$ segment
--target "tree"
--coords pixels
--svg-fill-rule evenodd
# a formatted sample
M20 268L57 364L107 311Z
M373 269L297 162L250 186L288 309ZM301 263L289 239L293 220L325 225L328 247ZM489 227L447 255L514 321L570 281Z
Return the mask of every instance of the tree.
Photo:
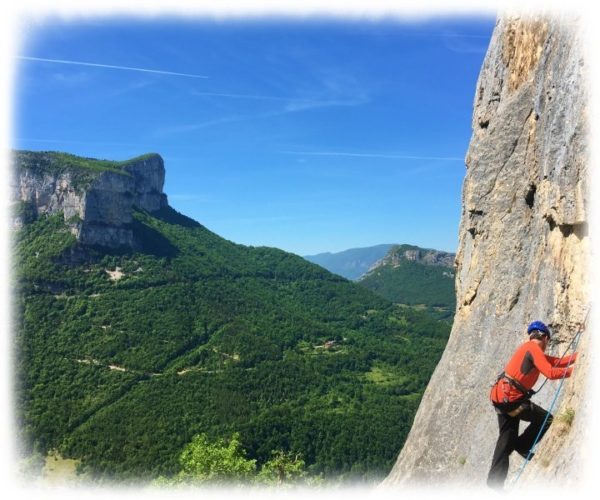
M306 474L305 469L305 463L299 454L294 455L290 452L285 452L281 450L272 451L273 458L263 465L257 477L259 481L271 484L275 484L279 486L287 482L292 482L304 478Z
M238 481L250 479L256 473L256 460L246 459L244 451L239 440L239 434L235 433L227 444L222 438L214 442L210 442L205 434L196 435L189 444L185 446L180 456L179 461L182 469L176 477L176 482L190 482L194 483Z

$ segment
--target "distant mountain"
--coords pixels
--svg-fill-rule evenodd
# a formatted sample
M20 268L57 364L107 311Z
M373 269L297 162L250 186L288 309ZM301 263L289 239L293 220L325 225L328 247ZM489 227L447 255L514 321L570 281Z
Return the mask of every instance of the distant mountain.
M359 279L358 283L393 302L411 305L422 304L429 306L439 306L454 309L456 304L455 297L454 281L455 277L454 268L455 254L409 245L396 245L365 274Z
M77 469L93 479L146 480L178 473L181 449L201 432L213 439L228 439L237 431L248 457L264 465L277 449L301 455L311 475L372 479L387 474L408 433L424 389L445 346L451 326L441 313L397 306L362 287L296 256L273 248L241 246L226 240L172 209L162 191L165 171L160 155L145 155L126 162L101 161L59 153L20 152L13 155L12 200L14 249L11 278L14 308L15 405L19 437L30 458L55 452L80 464Z
M310 256L304 256L305 259L321 266L333 273L337 274L351 280L357 280L364 274L378 261L383 258L394 245L392 244L381 244L372 247L356 248L334 253L328 252Z

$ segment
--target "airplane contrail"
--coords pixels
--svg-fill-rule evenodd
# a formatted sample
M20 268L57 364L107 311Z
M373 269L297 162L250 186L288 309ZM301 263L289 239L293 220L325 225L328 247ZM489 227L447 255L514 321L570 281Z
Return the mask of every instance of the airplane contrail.
M431 160L463 161L465 158L455 157L419 156L413 155L391 154L365 153L334 152L297 151L281 151L285 154L319 156L338 156L355 157L374 158L397 159Z
M112 65L69 60L51 59L27 56L16 56L17 59L32 61L74 65L103 68L150 73L174 76L178 76L194 78L200 78L205 79L209 78L208 76L182 73L151 69L133 67Z

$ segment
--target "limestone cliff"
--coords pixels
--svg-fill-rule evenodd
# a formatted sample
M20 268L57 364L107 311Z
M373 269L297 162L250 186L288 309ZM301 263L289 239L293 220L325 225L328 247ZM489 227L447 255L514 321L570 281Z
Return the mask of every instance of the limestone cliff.
M588 307L587 283L588 247L588 185L585 66L576 22L571 19L506 17L498 19L477 85L472 125L473 133L467 156L456 277L457 311L449 342L426 390L408 438L395 465L384 484L413 483L441 484L453 482L484 485L497 435L496 417L488 401L489 388L517 345L526 339L526 324L538 318L549 324L556 337L549 354L562 353L582 322ZM554 415L558 417L520 481L545 480L547 485L554 481L564 485L581 479L583 434L586 413L585 382L589 360L587 332L578 347L581 354L574 377L566 382ZM547 407L558 382L549 382L533 400ZM523 459L513 454L508 483Z
M455 254L431 249L425 249L410 245L394 245L384 257L373 264L369 270L370 272L382 266L390 265L394 267L398 266L401 261L406 261L415 262L427 265L450 267L454 267L455 259Z
M123 162L116 162L88 159L62 153L18 151L13 154L13 174L11 190L11 200L15 209L14 226L16 230L29 218L36 218L44 214L63 213L73 233L82 244L114 249L123 247L130 248L134 247L133 208L154 212L167 205L166 195L162 192L165 176L163 160L158 154L151 154Z

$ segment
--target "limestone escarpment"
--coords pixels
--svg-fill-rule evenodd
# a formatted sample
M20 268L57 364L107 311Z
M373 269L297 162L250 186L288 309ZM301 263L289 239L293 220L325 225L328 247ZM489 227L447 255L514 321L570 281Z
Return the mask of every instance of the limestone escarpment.
M411 482L484 484L497 434L496 418L488 399L489 387L518 344L525 340L526 324L539 318L549 324L556 337L549 354L561 355L584 319L588 305L587 279L588 253L588 186L585 66L576 22L572 19L505 17L497 22L477 85L473 117L473 134L467 156L456 277L457 309L450 340L426 390L407 441L385 485ZM564 484L581 479L583 434L586 415L585 382L589 361L587 332L579 345L580 356L574 377L567 381L554 415L559 416L569 410L574 417L569 425L553 425L520 481L553 480ZM558 383L549 382L534 400L547 408ZM509 480L523 460L513 455Z
M164 162L158 154L151 154L124 162L112 162L86 159L60 153L32 152L15 152L13 157L12 202L20 209L14 219L14 228L19 228L27 218L36 218L42 215L62 212L73 233L81 244L115 249L123 247L132 248L134 244L133 227L133 210L137 209L154 212L168 205L166 196L162 191L165 177Z
M390 249L388 253L383 258L379 260L370 268L369 272L379 267L387 265L398 266L401 261L406 261L415 262L427 265L450 267L454 267L455 258L455 254L431 249L425 249L409 245L396 245Z

